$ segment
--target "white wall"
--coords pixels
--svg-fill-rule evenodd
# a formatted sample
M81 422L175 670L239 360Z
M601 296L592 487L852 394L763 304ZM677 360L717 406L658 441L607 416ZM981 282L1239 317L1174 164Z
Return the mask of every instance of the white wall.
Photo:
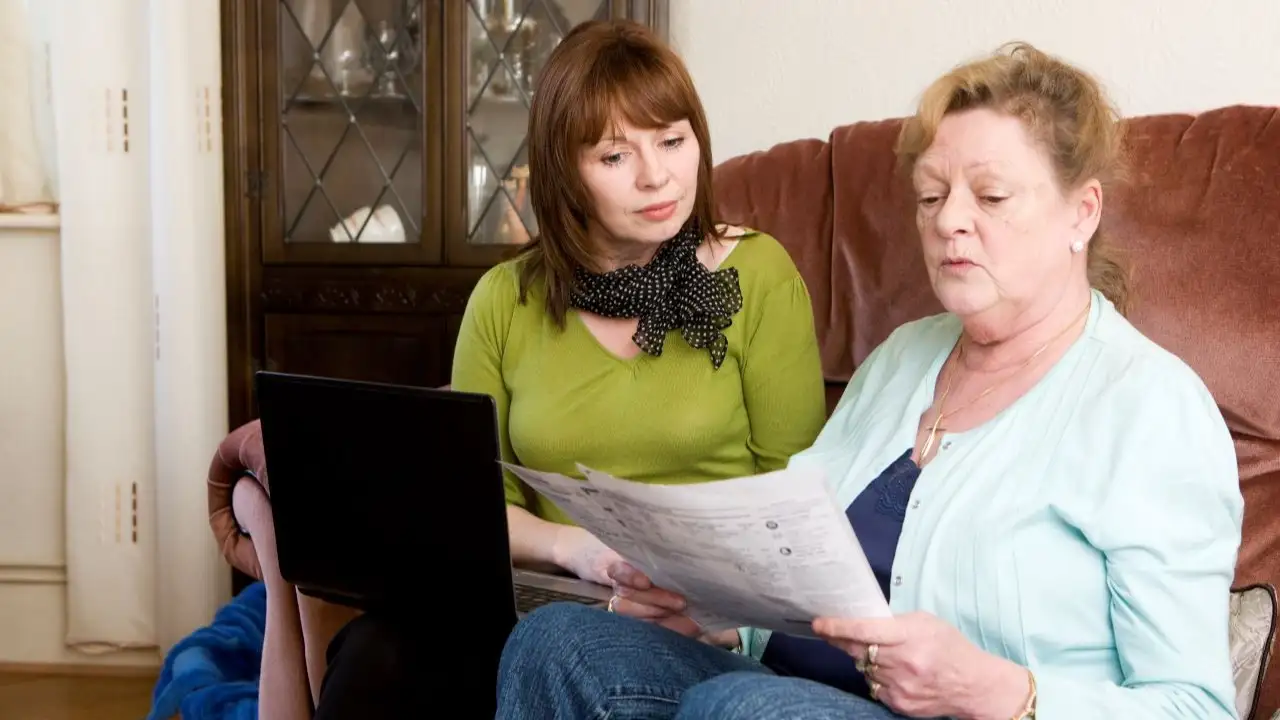
M62 641L66 635L63 428L64 388L58 229L49 217L0 217L0 663L43 663L157 665L156 652L128 652L95 657L66 649Z
M1280 105L1280 0L1153 0L671 0L671 40L688 64L708 112L716 161L802 137L825 138L835 125L907 115L926 85L952 66L1012 40L1024 40L1062 56L1101 77L1124 114L1201 110L1234 103Z

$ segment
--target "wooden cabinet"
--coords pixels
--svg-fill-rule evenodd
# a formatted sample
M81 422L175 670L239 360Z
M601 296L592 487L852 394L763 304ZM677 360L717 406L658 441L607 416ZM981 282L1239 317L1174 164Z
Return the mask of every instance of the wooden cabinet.
M224 124L227 221L227 270L231 424L235 426L258 416L252 390L253 372L264 369L430 386L447 383L460 317L472 287L484 270L513 252L537 230L527 195L526 125L541 65L570 27L591 18L630 17L666 33L666 0L223 0Z

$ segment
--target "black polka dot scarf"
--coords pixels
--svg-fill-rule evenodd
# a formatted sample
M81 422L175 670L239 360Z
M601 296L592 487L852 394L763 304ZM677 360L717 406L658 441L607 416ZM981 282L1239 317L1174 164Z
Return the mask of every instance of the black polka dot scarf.
M694 219L677 235L663 244L646 266L631 265L601 274L593 273L580 268L576 273L577 287L571 292L570 301L573 307L607 317L640 318L633 340L640 349L653 356L661 356L667 332L678 328L691 347L708 349L715 369L720 367L726 355L728 342L722 331L733 323L731 318L740 310L743 300L736 268L707 269L695 254L704 237L699 225Z

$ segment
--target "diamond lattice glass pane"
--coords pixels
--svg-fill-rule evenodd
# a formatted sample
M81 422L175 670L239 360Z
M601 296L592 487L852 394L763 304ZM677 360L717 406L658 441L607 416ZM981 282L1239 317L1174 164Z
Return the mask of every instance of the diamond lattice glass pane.
M420 235L423 189L421 65L421 0L281 0L281 47L302 47L291 66L285 57L281 62L282 113L281 130L285 239L290 242L416 242ZM304 50L318 46L308 61Z
M391 182L384 197L385 201L391 203L399 210L405 224L406 241L414 243L421 234L421 223L426 211L423 205L423 160L422 135L416 130L408 133L403 150L403 156L397 159L398 167L386 166L391 173Z
M483 216L471 238L472 243L483 244L521 245L528 242L536 229L528 197L528 178L527 165L515 167L512 174L482 206Z
M468 119L468 126L477 148L499 174L504 175L523 142L528 123L529 111L522 101L514 100L507 102L480 102Z
M324 106L298 105L282 117L281 143L283 159L282 178L282 193L285 201L284 212L285 239L291 242L328 240L328 228L339 220L323 192L322 178L327 174L339 146L346 142L352 128L350 123ZM325 213L316 213L316 207L329 208Z
M529 175L529 169L527 155L527 147L522 147L515 160L504 184L504 190L507 201L511 203L523 226L525 241L537 232L536 218L533 209L528 185Z
M480 145L476 140L470 129L468 139L469 159L468 198L468 236L474 236L478 231L478 225L485 213L498 186L498 180L501 176L500 172L494 170L480 150Z
M469 165L467 169L469 238L474 243L524 242L534 227L533 214L527 198L527 162L523 158L529 103L536 89L540 71L552 51L573 26L585 20L608 15L608 5L598 0L468 0L468 116Z
M295 44L304 48L295 55L282 55L282 77L290 78L287 62L310 50L311 54L306 77L299 83L282 83L284 93L295 92L286 96L286 104L297 101L305 102L342 97L359 97L368 93L375 80L371 49L375 27L362 12L360 5L351 0L282 0L281 22L282 46L289 41L291 32ZM305 43L296 39L300 33Z
M279 31L280 92L282 101L287 103L296 96L309 97L326 94L323 89L327 84L319 65L320 56L318 50L326 39L346 2L335 4L330 0L286 0L281 2L278 21Z
M283 131L287 142L297 150L285 155L286 238L292 242L415 242L419 234L422 211L422 169L421 136L417 123L396 123L390 113L405 113L401 108L388 108L372 102L345 120L325 107L316 113L293 112ZM296 199L307 185L308 205L320 202L331 207L333 216L305 212L294 217L291 200ZM321 164L313 164L302 161L328 142L330 153ZM329 224L317 225L322 218Z
M548 7L549 14L559 22L563 35L576 25L591 19L607 19L612 16L610 4L607 0L543 0Z
M416 107L422 106L421 85L422 34L421 21L423 9L421 0L356 0L367 22L369 36L366 40L365 63L371 74L375 86L372 94L384 98L412 98Z
M518 34L511 44L507 57L513 76L517 78L521 88L527 96L532 96L542 69L553 49L557 46L571 26L556 4L538 0L528 0Z
M468 66L468 108L473 107L478 94L484 89L490 75L498 64L499 49L491 42L474 4L469 4L469 9L467 13L469 53Z
M281 151L285 170L284 175L286 182L282 184L282 198L285 223L285 233L289 232L289 226L296 222L304 211L304 207L311 199L315 192L316 184L309 168L315 168L317 173L333 149L333 139L321 150L313 143L305 147L292 140L292 136L286 133L282 133ZM307 156L308 149L320 157L309 160ZM303 133L303 138L314 137L312 133Z
M339 224L339 218L332 205L321 191L320 185L314 185L306 195L299 207L298 214L288 220L286 240L295 241L300 240L311 241L323 239L321 233L327 235L328 229Z
M470 242L478 244L522 244L527 242L536 231L536 221L529 196L527 152L522 146L501 185L496 181L497 173L490 171L480 173L472 190L470 213Z

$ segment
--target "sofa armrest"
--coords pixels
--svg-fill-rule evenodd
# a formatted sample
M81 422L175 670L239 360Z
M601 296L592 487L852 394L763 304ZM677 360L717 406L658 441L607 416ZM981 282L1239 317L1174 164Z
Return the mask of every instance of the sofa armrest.
M207 478L209 521L216 540L225 558L233 567L258 580L263 579L262 569L251 537L241 531L241 525L236 520L232 506L233 491L237 481L247 476L258 482L269 496L269 488L259 420L255 420L238 427L221 442L211 463Z

